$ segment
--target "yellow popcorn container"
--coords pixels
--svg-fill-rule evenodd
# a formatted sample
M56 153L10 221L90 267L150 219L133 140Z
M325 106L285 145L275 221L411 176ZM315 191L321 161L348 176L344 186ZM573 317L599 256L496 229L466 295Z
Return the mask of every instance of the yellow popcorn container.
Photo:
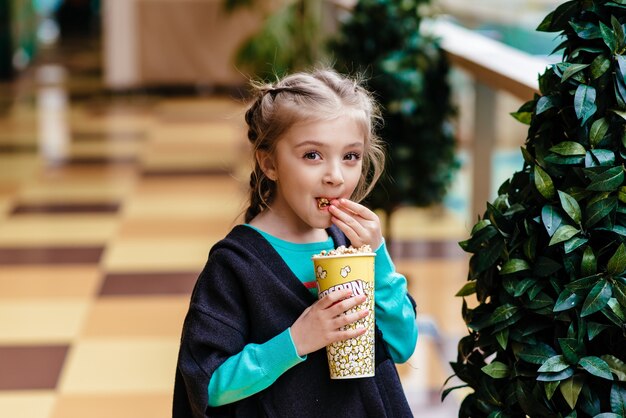
M334 291L345 289L351 289L354 295L366 294L367 298L365 302L349 310L346 314L366 309L370 312L368 316L342 328L344 329L367 328L366 332L358 337L332 343L326 347L331 379L338 379L372 377L375 373L375 339L374 316L374 267L375 253L356 253L336 255L317 255L312 257L316 275L319 299Z

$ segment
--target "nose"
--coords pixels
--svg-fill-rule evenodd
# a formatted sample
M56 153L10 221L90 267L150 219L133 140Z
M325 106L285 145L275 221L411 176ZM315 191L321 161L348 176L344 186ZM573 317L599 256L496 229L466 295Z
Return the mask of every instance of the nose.
M344 178L342 170L340 164L332 163L328 164L326 172L323 178L323 182L326 184L335 186L340 185L344 183Z

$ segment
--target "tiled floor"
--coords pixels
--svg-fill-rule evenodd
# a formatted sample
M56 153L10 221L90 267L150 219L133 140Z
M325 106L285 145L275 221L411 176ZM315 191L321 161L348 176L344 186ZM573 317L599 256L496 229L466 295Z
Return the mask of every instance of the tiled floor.
M244 206L248 162L241 102L226 95L205 96L107 95L100 92L98 79L74 81L82 68L70 68L68 81L57 90L70 98L67 104L43 112L37 104L43 92L28 74L14 86L11 104L0 116L0 416L30 418L169 417L178 340L191 289L211 245L239 221ZM399 368L405 389L417 417L454 417L459 399L451 397L442 405L439 399L444 380L452 373L446 363L454 358L458 338L465 333L460 313L461 301L453 296L467 278L467 259L456 243L467 236L467 225L443 208L428 209L404 208L392 218L392 249L398 270L405 274L418 305L421 336L414 356ZM53 128L68 140L65 154L43 153L58 137L39 130L45 118L55 118ZM77 50L81 66L98 65L95 55Z

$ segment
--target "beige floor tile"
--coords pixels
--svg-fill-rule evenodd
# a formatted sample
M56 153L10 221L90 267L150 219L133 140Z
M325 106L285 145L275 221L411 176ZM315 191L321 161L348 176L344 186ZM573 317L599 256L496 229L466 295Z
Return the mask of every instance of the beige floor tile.
M0 270L0 300L18 300L44 298L89 298L95 295L101 279L101 273L97 267L56 266L33 267L29 266L3 266Z
M85 180L78 178L52 185L46 182L33 182L24 186L20 191L19 196L20 202L45 202L49 203L60 202L66 203L70 202L117 201L121 200L130 192L133 185L133 181L121 182L114 178L97 181L90 179Z
M52 412L55 401L55 395L54 391L35 390L31 391L16 391L0 392L0 416L4 417L35 418L47 418L52 416Z
M165 214L163 218L141 219L127 219L122 221L117 236L120 240L153 238L158 239L183 239L187 238L196 239L202 239L210 235L215 235L220 234L224 235L237 223L225 216L223 217L217 216L211 216L210 219L192 219L188 216L183 219L168 217Z
M10 246L49 245L94 245L106 243L115 233L119 222L114 215L21 215L12 218L10 223L0 224L0 245Z
M0 181L22 181L36 176L38 172L42 167L42 160L36 155L0 155Z
M50 301L45 299L31 299L20 301L3 301L0 305L0 344L50 344L71 342L78 334L86 317L89 302L82 299L71 299Z
M189 305L189 300L188 296L182 297L166 296L168 297L108 297L98 299L92 306L81 335L85 337L144 337L149 336L178 338L181 333L183 321Z
M112 158L123 157L132 157L136 156L141 148L141 143L138 141L131 141L113 140L111 141L106 141L77 143L71 144L71 155L74 157L108 157Z
M232 194L243 195L247 196L249 176L248 172L248 178L244 179L235 178L231 176L193 176L169 177L155 177L157 178L145 177L137 182L133 195L141 198L150 197L176 196L178 198L201 198L203 199L220 197Z
M61 379L59 386L61 394L93 394L97 393L108 394L143 394L153 392L168 393L172 391L179 343L179 338L154 338L114 339L96 338L89 339L85 338L74 344L69 354Z
M174 193L164 194L157 196L136 196L128 199L123 209L124 217L141 219L152 218L176 217L184 219L194 218L199 219L219 219L226 222L232 222L236 220L238 215L244 211L246 202L245 197L239 194L231 194L221 195L218 200L213 193L204 195L192 196L181 196Z
M398 209L392 216L391 231L395 239L405 240L418 239L452 240L459 241L466 238L471 230L471 226L465 225L465 221L450 211L442 207L430 208L412 208L408 207Z
M209 235L203 239L163 239L159 240L149 239L125 240L115 240L108 246L105 252L103 264L106 270L110 272L148 271L168 270L177 271L199 270L204 266L210 247L221 237Z
M171 417L172 396L170 392L161 394L103 395L62 395L58 397L52 418L167 418Z
M432 318L442 333L446 334L451 333L456 335L467 331L461 315L462 299L454 296L466 282L468 267L468 262L462 257L461 259L445 259L417 261L400 260L395 263L397 270L406 276L409 284L409 291L416 301L418 313Z
M449 365L439 358L439 349L432 338L426 337L421 337L418 341L414 354L409 359L406 363L398 365L398 369L405 392L414 396L419 396L419 393L428 390L440 390L446 379L453 373Z

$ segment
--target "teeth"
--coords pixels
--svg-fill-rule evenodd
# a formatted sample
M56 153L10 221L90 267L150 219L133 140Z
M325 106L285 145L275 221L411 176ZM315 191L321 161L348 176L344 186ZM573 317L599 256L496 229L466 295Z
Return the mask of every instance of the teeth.
M319 198L318 201L318 208L322 208L330 206L330 203L328 199L324 198Z

